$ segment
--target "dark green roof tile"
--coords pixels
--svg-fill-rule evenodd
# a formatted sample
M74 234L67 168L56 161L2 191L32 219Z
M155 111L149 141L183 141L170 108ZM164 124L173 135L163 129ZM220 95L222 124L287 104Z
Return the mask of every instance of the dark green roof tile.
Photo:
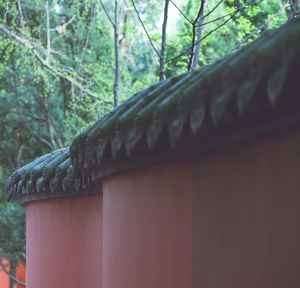
M300 102L298 89L300 77L300 18L296 18L275 31L268 32L239 51L227 56L213 64L202 68L198 71L186 73L170 79L164 80L134 95L76 137L70 148L70 156L66 149L53 152L39 158L14 172L7 182L8 199L20 199L25 194L39 195L45 193L58 194L62 191L88 191L95 180L113 173L136 167L132 162L139 160L140 166L164 159L177 159L179 154L187 155L193 151L206 151L221 144L264 132L270 128L282 126L293 121L300 121Z
M62 148L40 157L23 167L14 172L7 180L6 185L7 196L8 200L20 201L23 202L27 199L31 201L33 199L39 199L63 196L74 193L75 189L75 184L72 166L70 156L69 148ZM85 188L87 188L86 184Z
M217 130L228 123L254 115L259 112L279 105L281 97L286 97L283 93L291 70L299 72L300 44L300 19L296 18L276 31L268 32L241 50L226 57L214 64L202 68L198 71L187 73L171 79L165 80L150 88L138 93L116 109L112 113L96 122L92 127L76 138L71 146L71 154L76 178L83 174L88 175L94 170L105 165L102 160L115 161L124 154L124 147L128 158L132 155L136 149L140 149L142 139L147 139L144 143L144 152L148 149L150 153L156 146L162 134L167 131L170 147L175 148L188 126L194 136L198 136L207 126ZM189 142L195 141L190 137Z

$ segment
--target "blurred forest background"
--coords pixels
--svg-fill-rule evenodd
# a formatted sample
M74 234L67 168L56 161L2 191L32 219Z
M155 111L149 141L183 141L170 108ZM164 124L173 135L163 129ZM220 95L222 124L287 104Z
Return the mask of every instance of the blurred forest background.
M39 156L54 149L68 145L78 132L138 91L166 77L170 77L211 64L227 54L233 53L260 35L281 25L297 14L299 4L297 0L150 0L102 0L0 0L0 152L0 257L5 256L15 265L19 259L25 257L24 209L17 205L5 203L4 187L6 178L12 171Z

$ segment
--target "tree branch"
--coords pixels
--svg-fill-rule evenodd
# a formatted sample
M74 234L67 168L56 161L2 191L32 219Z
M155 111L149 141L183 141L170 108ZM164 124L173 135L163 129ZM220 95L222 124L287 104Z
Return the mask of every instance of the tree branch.
M2 259L0 259L0 265L4 273L14 282L23 287L26 287L26 283L22 282L16 278L16 277L9 273Z
M107 10L102 1L103 0L100 0L100 3L108 19L114 28L115 24L109 14Z
M187 16L176 4L173 0L170 0L170 1L173 5L185 19L191 24L194 22L190 20Z
M65 33L66 29L66 27L72 23L75 19L75 16L72 16L67 22L52 29L51 30L49 26L49 31L56 31L60 34Z
M236 45L230 52L229 54L233 53L239 49L240 49L240 47L252 37L258 32L260 31L273 21L276 16L280 15L281 11L279 11L276 13L264 23L252 31L238 43Z
M199 39L197 43L195 43L196 36L196 32L197 24L199 21L200 25L203 20L204 8L206 1L207 0L201 0L200 7L197 15L195 19L192 24L192 37L191 54L189 60L188 67L188 71L192 70L195 65L195 52L196 46L200 45L199 46L199 48L197 48L198 52L199 54L199 52L201 41L202 28L200 27L199 26L198 33Z
M162 80L166 79L165 72L165 63L166 45L166 37L167 37L166 33L168 17L168 14L169 0L165 0L164 15L162 27L162 40L161 44L160 63L160 80Z
M159 58L161 58L161 56L157 49L155 47L147 30L142 20L135 4L134 0L132 0L132 4L135 11L138 17L139 21L141 24L146 34L150 44L153 49Z
M45 4L46 16L46 24L47 40L47 60L46 60L48 63L51 55L51 43L50 26L50 21L49 8L49 4L48 0L46 0Z
M215 28L208 32L205 36L200 39L200 41L202 41L208 37L213 33L225 25L231 20L235 17L234 16L242 10L246 8L246 6L244 6L237 8L235 11L225 16L231 16L227 20L222 23ZM174 57L171 58L166 60L166 63L177 59L184 55L187 55L192 48L192 45ZM252 7L256 5L257 5L263 1L264 0L260 0L257 2L250 6ZM199 42L198 41L194 43L196 44L195 45ZM205 24L201 24L202 27Z
M20 23L23 30L24 28L24 21L22 9L21 2L20 0L17 0L17 7L19 12L20 18Z
M289 0L289 2L290 10L288 14L288 18L289 20L294 18L296 15L297 14L298 0Z
M214 6L215 7L211 9L213 10L210 10L207 14L202 17L205 18L206 18L214 12L220 5L225 0L221 0Z
M58 70L56 66L59 66L51 56L52 61L48 61L44 58L47 54L47 52L45 52L45 49L33 41L24 37L25 36L20 36L12 32L4 26L0 24L0 30L2 31L16 42L23 45L23 46L31 51L32 51L35 56L44 67L48 68L48 69L54 76L65 79L67 81L84 93L95 99L99 99L99 95L95 93L89 89L83 86L82 85L78 80L72 78L72 76L68 75L68 72L63 70L63 71Z
M201 26L205 26L205 25L213 23L223 19L229 16L230 16L235 13L236 9L235 11L229 13L218 17L209 21L202 23L198 25L197 26L197 27Z
M213 33L228 23L239 11L240 10L238 10L234 12L229 19L228 19L218 26L207 33L201 40L202 41L208 37Z

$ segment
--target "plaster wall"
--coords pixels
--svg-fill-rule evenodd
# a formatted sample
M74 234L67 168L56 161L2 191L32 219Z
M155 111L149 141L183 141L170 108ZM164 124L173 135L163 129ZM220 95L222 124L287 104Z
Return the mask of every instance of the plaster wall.
M27 249L27 273L26 277L27 281L27 288L98 288L102 287L102 195L96 195L94 196L82 196L52 199L32 202L27 205L26 227L27 239L26 247Z
M219 288L281 288L285 287L294 288L300 287L300 186L300 135L299 131L284 132L262 137L250 142L203 157L195 162L194 174L193 235L194 252L193 257L194 287Z
M120 174L104 181L103 232L103 243L104 247L103 256L103 288L185 288L192 288L192 173L190 161L158 166Z

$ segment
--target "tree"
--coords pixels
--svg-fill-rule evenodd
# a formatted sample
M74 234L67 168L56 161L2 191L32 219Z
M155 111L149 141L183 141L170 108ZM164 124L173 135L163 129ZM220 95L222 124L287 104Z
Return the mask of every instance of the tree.
M1 229L0 238L0 264L1 270L7 273L10 278L12 283L17 283L22 286L25 285L13 276L18 263L21 261L25 261L25 224L24 209L20 209L18 205L14 204L6 205L2 203L0 205L1 218L0 216L0 231ZM9 259L10 263L10 271L7 270L5 265L2 259Z

